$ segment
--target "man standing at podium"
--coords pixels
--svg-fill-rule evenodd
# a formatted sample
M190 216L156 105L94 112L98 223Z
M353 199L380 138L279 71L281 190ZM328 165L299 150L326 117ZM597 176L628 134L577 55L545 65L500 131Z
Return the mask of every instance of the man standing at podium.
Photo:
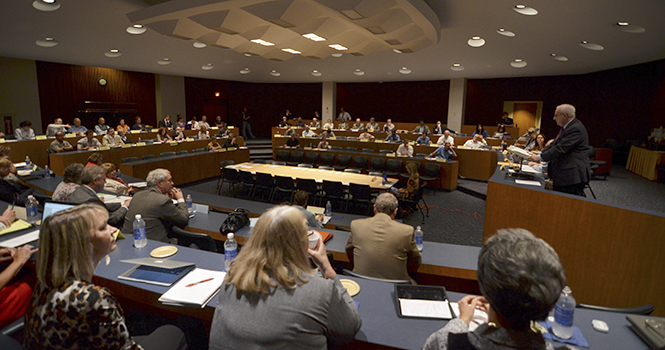
M549 162L548 167L548 175L553 181L553 190L585 197L584 190L590 179L589 144L587 131L582 122L576 119L574 106L567 104L562 104L556 108L553 120L562 128L557 137L544 148L539 155L532 155L528 160Z

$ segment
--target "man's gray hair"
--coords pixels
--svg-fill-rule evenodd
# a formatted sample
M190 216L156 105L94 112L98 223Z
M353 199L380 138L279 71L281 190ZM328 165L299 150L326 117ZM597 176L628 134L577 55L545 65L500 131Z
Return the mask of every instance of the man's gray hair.
M165 181L170 173L168 170L160 168L152 170L148 174L146 180L148 187L152 187L156 186L159 181Z
M82 184L90 184L96 179L100 178L106 174L106 171L100 166L96 165L92 165L84 168L81 174L81 178L80 179Z
M384 213L388 215L392 215L397 207L398 203L397 198L393 194L388 192L384 192L379 195L375 202L376 213Z
M575 114L576 110L575 107L569 104L564 104L560 105L556 108L559 108L559 112L566 115L569 118L575 118Z
M554 249L543 240L535 237L532 233L524 229L513 228L500 230L486 241L479 254L477 276L481 292L488 300L493 308L511 324L516 329L528 327L531 320L541 320L545 318L557 300L566 282L564 270Z

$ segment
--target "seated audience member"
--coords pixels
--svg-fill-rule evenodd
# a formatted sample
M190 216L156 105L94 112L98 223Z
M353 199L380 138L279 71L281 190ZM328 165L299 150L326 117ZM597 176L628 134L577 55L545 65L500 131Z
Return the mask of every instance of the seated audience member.
M4 270L0 271L0 328L4 328L24 315L32 294L32 287L35 283L35 279L34 275L25 273L18 277L19 273L23 267L37 249L35 249L30 245L23 245L22 247L12 248L0 248L0 263L3 263ZM0 231L10 226L15 219L16 214L13 209L7 208L0 218Z
M408 174L410 175L406 183L406 187L398 188L394 186L390 188L390 191L401 200L409 199L413 199L414 194L418 189L420 185L420 178L418 170L418 163L412 162L407 162L405 167Z
M318 144L316 148L319 149L326 149L324 150L330 149L331 146L327 139L328 138L324 135L322 135L322 139L321 140Z
M18 183L23 181L18 177L18 172L16 168L12 162L12 166L8 175L1 178L8 181L12 181ZM5 144L6 145L0 145L0 157L6 158L7 160L11 161L11 148ZM22 185L21 186L22 188L27 189L27 187Z
M415 128L412 132L412 133L417 134L423 134L425 133L430 134L430 130L428 126L426 125L425 124L423 120L419 120L419 125L415 127Z
M173 126L172 122L171 121L171 117L168 113L164 118L163 120L159 121L158 126L160 128L164 127L165 128L168 130L172 128Z
M312 131L308 125L305 125L304 129L302 133L302 137L315 137L318 135L313 131Z
M173 141L173 139L168 133L168 131L166 127L160 127L157 132L156 137L157 142L168 142Z
M222 120L221 116L218 115L215 119L215 126L220 128L222 127L226 127L226 123L222 121Z
M183 131L183 129L179 126L177 126L175 131L173 134L173 140L177 141L181 141L186 140L187 137L186 136Z
M361 325L360 316L353 300L340 282L326 255L325 245L320 239L315 249L308 249L308 230L305 217L298 209L288 206L277 206L264 213L257 222L247 243L233 261L219 293L218 302L210 332L210 349L256 349L265 347L289 349L297 348L310 349L340 348L353 340ZM307 256L319 267L322 277L315 276Z
M446 142L443 146L439 146L436 150L429 155L430 158L437 158L444 159L447 161L452 161L457 155L455 151L450 142Z
M541 133L536 136L536 140L534 144L533 142L533 147L529 150L533 153L537 154L541 152L546 146L547 142L546 138L544 134Z
M210 151L216 151L221 149L222 147L219 143L217 139L213 139L208 143L207 148L207 150Z
M431 335L424 345L423 350L466 349L488 350L493 349L552 349L552 345L546 343L541 333L531 330L531 322L545 319L557 300L566 283L564 270L554 249L541 239L536 238L527 230L516 228L500 230L486 241L481 249L478 259L477 278L482 296L466 296L459 301L459 317L449 321L446 326ZM477 309L487 312L489 322L479 326L472 332L468 330L473 316Z
M295 120L296 118L290 111L289 109L286 109L284 116L285 117L287 117L287 119L291 119Z
M284 147L291 148L296 148L300 147L300 142L298 139L296 134L291 134L290 138L287 141Z
M117 132L117 136L119 137L123 144L131 144L131 140L126 136L126 132L122 130L118 131Z
M68 141L64 140L64 134L62 131L58 131L55 135L55 139L50 145L49 150L52 152L56 153L68 151L73 151L74 149L73 147Z
M208 130L211 128L209 123L207 121L207 117L206 115L202 115L201 120L199 123L199 129L201 129L204 127Z
M370 122L366 124L365 130L371 132L378 132L380 131L380 127L378 123L376 122L374 117L370 117Z
M67 128L71 128L69 124L62 124L62 119L60 118L56 118L54 122L54 123L48 125L47 128L46 132L46 136L49 137L55 136L55 134L59 131L63 132L63 134L66 132Z
M121 178L117 177L117 170L116 166L112 163L104 163L100 166L105 170L106 177L106 181L104 185L104 190L110 192L125 196L129 195L133 192L133 188L126 184Z
M102 137L102 146L118 147L125 143L123 141L120 136L116 134L115 130L112 128L107 129L107 134Z
M477 124L477 126L472 135L473 136L477 135L475 134L480 134L483 138L484 139L488 137L488 134L481 124Z
M363 131L358 137L359 140L366 140L371 141L375 140L375 138L372 134L367 131Z
M323 222L322 224L323 217L322 215L316 216L311 212L306 209L308 205L309 195L306 191L302 190L298 190L294 195L293 200L293 205L302 212L305 216L308 226L321 229L323 228Z
M99 152L95 152L88 157L85 167L89 167L95 165L101 166L102 163L103 165L103 154Z
M186 125L184 121L184 117L180 115L177 115L175 127L179 127L183 130L187 129L186 128Z
M94 128L95 133L99 134L97 135L102 135L107 133L110 128L109 126L105 124L105 120L102 116L98 119L98 123Z
M141 349L138 343L130 335L119 302L109 290L92 283L95 268L105 256L116 249L115 240L112 235L117 229L106 224L108 215L102 207L92 204L86 204L64 210L49 216L45 221L40 232L40 252L37 263L37 275L38 281L26 312L24 349ZM151 343L161 349L179 349L185 347L184 334L176 326L168 325L159 328L144 339L144 344Z
M321 135L321 137L327 137L325 138L335 137L335 135L332 131L331 129L325 129L325 130Z
M146 126L143 124L142 123L141 117L137 116L136 118L135 116L135 123L131 128L131 130L135 130L144 131L146 130Z
M484 146L487 146L487 143L483 138L481 134L475 134L472 139L467 140L464 145L466 147L472 149L478 149Z
M300 127L304 128L306 125L303 121L301 117L298 117L298 118L295 124L293 125L296 127Z
M4 179L11 173L15 171L15 167L11 161L3 157L0 160L0 200L1 200L7 203L14 203L20 206L25 206L28 196L41 192L34 190L36 189L29 188L15 181L8 181Z
M364 124L362 123L360 118L357 118L355 123L351 126L351 129L355 131L364 131Z
M337 118L337 120L342 121L351 121L352 118L351 117L350 113L346 112L342 106L340 109L340 112Z
M434 132L432 133L439 135L444 134L444 133L446 130L450 132L449 133L457 134L457 132L441 124L441 121L437 121L437 123L434 129ZM442 142L441 145L443 144Z
M96 195L104 189L106 178L106 172L101 166L95 165L84 168L81 177L81 185L73 192L69 196L67 201L78 204L87 203L96 204L105 208L109 212L108 220L108 224L118 228L122 226L123 221L128 209L128 205L132 202L130 198L122 204L116 203L110 203L106 204Z
M312 121L309 126L311 127L309 128L316 130L321 129L321 125L317 118L318 117L313 117Z
M425 133L418 137L416 141L415 140L416 145L424 145L429 146L431 142L427 132L425 132Z
M499 124L497 130L492 136L492 138L494 138L503 139L504 137L507 133L505 129L505 125L501 124Z
M374 216L370 218L352 220L351 225L351 232L346 245L346 251L349 259L353 266L353 271L366 276L395 280L410 280L415 283L409 276L407 270L416 271L421 263L421 256L414 239L414 227L394 221L398 208L397 198L392 193L384 192L378 196L374 205Z
M87 130L85 133L85 137L81 138L77 143L77 149L80 150L93 150L101 146L101 145L100 141L96 138L94 136L94 132L91 130Z
M284 136L290 136L291 134L295 134L297 135L296 131L290 126L292 125L287 125L286 130L284 133Z
M339 123L337 129L342 130L349 130L349 123L345 122L347 121L343 121Z
M394 129L395 131L395 126L392 122L391 119L387 119L387 121L385 125L384 126L383 131L387 133L392 132Z
M238 147L238 143L236 138L233 133L229 133L222 147L226 148L227 149L231 147Z
M120 132L121 131L125 132L126 134L130 129L130 128L126 123L124 118L121 118L119 122L119 124L116 128L116 131Z
M285 128L291 125L288 120L287 117L288 116L284 116L283 115L282 120L279 124L278 127L283 128Z
M326 130L330 130L334 129L334 125L331 120L332 119L328 119L326 123L323 125L323 129Z
M191 118L192 119L188 121L186 125L186 129L193 130L199 130L200 128L199 123L196 118L196 116L192 116Z
M388 135L385 140L385 141L390 142L400 142L400 136L396 133L396 129L394 128L393 128Z
M68 197L72 193L80 186L81 182L81 177L84 167L84 165L80 163L72 163L64 169L63 176L63 180L56 188L51 197L54 201L67 201Z
M536 140L538 133L533 127L530 127L527 132L529 139L523 147L527 150L533 150L536 144Z
M503 112L502 114L502 118L500 119L499 124L507 125L508 126L512 126L514 123L513 119L509 117L509 116L508 112Z
M16 140L28 140L33 139L35 138L35 134L33 129L31 128L32 124L30 121L23 121L22 123L21 121L19 128L14 129L14 136Z
M443 133L443 135L438 139L437 144L441 146L448 142L452 144L454 147L454 139L451 135L450 137L450 131L448 130L444 130Z
M214 136L217 138L226 138L230 132L227 128L226 125L222 125L224 126L219 127L218 133Z
M198 138L199 140L204 139L210 139L209 128L204 125L201 125L200 123L200 129L198 133Z
M398 148L396 152L396 155L400 157L413 157L413 153L414 151L413 146L409 145L409 140L405 138Z
M81 121L79 117L75 118L74 117L73 124L68 128L67 132L71 133L75 133L77 135L84 135L87 130L88 130L86 126L81 125Z
M136 214L141 214L142 218L146 223L146 233L148 239L164 242L169 242L168 235L172 226L184 227L188 224L189 220L187 207L181 190L173 187L173 180L170 172L165 169L155 169L148 173L146 180L149 189L138 192L134 195L126 215L124 226L122 226L122 233L131 236L133 231L133 224ZM174 204L172 199L176 200L178 204Z

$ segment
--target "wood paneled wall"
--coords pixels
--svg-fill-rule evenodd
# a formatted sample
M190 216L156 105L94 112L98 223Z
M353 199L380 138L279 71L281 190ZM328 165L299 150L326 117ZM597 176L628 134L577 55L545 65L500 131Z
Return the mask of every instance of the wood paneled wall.
M70 123L78 115L78 111L86 101L121 103L135 103L136 111L131 120L127 120L127 124L133 124L133 117L137 115L141 116L143 123L156 125L156 117L155 79L154 74L119 70L107 68L80 66L48 62L37 61L36 63L42 123L44 130L48 124L58 117L62 118L64 123ZM97 123L97 115L90 114L82 116L82 124L90 128ZM98 84L98 77L104 77L109 81L105 87ZM112 118L107 118L107 124L116 125L117 121Z

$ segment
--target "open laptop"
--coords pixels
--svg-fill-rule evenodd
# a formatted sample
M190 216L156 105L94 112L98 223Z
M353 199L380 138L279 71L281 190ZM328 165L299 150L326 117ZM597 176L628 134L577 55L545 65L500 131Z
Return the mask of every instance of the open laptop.
M36 227L9 234L11 236L1 242L0 246L7 247L15 247L22 246L26 244L29 244L36 248L39 246L39 235L40 227ZM76 204L54 201L45 201L41 222L42 222L48 217L55 213L75 206ZM21 209L24 217L25 209L20 207L15 207L14 210ZM20 215L17 211L17 217L26 219Z

